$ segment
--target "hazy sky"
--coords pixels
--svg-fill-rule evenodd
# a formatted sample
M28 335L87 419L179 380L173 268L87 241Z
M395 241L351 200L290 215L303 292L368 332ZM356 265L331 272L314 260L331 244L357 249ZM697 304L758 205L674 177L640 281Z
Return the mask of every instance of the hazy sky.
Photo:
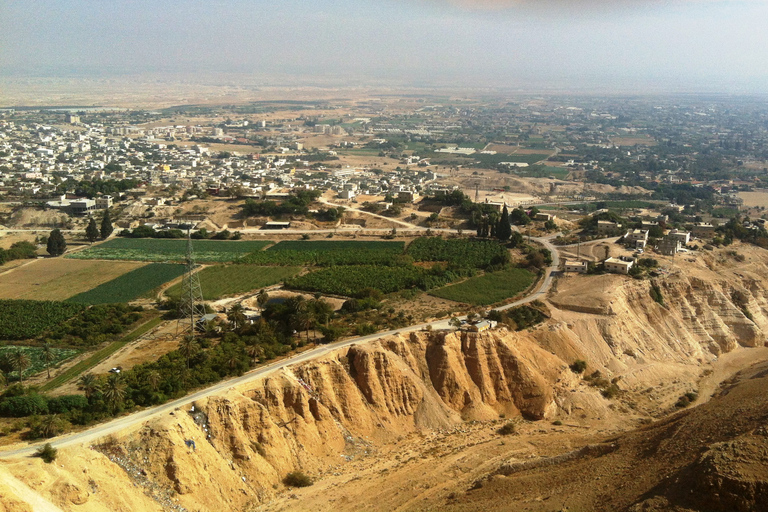
M348 80L393 80L419 84L570 88L618 88L768 92L768 2L713 0L479 0L276 0L0 0L0 76L47 75L195 74L238 73L261 76L290 75L301 77L320 76L343 83Z

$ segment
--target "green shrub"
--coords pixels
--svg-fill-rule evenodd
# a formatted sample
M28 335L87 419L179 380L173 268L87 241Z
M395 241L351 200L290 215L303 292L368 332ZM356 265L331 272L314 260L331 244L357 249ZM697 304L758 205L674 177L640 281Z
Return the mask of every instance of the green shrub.
M563 425L562 421L560 420L555 420L552 424L556 426L560 426Z
M52 447L51 443L47 443L33 454L34 456L42 458L46 463L52 463L56 459L57 455L57 449Z
M311 486L313 483L312 479L307 475L300 471L295 471L290 473L283 479L283 483L288 486L295 487L304 487Z
M48 411L48 406L46 398L42 395L32 394L33 395L16 396L4 398L0 403L0 416L11 417L20 417L29 416L37 414L46 414Z
M650 294L651 298L660 305L664 306L664 301L660 287L655 283L651 284Z
M499 428L497 432L501 435L510 435L515 433L516 432L516 428L514 424L510 422L509 422L505 424L500 428Z
M579 374L583 373L586 369L587 365L586 361L582 360L576 360L568 367L570 368L572 372Z
M74 395L65 395L48 399L48 409L50 413L65 413L74 410L82 410L88 407L89 404L87 398L83 395Z

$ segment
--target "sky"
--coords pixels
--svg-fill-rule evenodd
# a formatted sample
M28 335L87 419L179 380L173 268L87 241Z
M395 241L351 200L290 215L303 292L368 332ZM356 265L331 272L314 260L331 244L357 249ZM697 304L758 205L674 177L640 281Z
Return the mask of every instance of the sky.
M768 0L312 0L0 0L0 76L81 76L104 77L147 74L159 77L182 75L206 77L241 75L270 80L273 76L310 83L314 80L339 84L396 84L471 87L497 87L525 90L642 90L739 93L768 92Z

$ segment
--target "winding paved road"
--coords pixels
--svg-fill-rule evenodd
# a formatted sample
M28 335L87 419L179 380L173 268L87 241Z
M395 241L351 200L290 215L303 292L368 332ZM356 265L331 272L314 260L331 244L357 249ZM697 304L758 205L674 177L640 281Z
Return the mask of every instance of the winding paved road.
M188 405L195 401L224 393L231 388L253 381L288 366L312 360L344 347L367 342L391 335L423 330L429 325L434 329L450 329L449 319L419 324L398 329L355 338L327 345L320 346L289 358L254 369L238 377L219 382L207 388L170 402L134 413L93 427L85 431L71 434L48 440L54 447L59 448L80 444L88 444L108 435L130 427L135 427L146 421ZM546 269L544 277L535 292L515 302L494 309L505 310L545 297L552 284L554 278L553 273L558 270L559 260L556 248L550 243L550 239L558 236L557 234L544 238L532 238L552 252L552 265ZM0 459L31 456L42 443L15 449L0 451Z

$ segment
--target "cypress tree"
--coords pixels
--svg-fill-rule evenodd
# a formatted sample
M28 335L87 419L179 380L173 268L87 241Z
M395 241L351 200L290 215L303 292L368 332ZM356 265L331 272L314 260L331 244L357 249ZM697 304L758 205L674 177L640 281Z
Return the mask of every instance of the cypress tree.
M509 217L509 213L506 205L504 205L501 215L501 217L498 222L496 230L496 236L499 240L503 241L507 241L511 236L512 230Z
M101 224L100 234L102 239L105 239L109 237L113 231L113 228L111 220L108 209L106 209Z
M95 220L92 216L86 229L86 237L88 241L92 243L98 239L100 234L96 224Z

